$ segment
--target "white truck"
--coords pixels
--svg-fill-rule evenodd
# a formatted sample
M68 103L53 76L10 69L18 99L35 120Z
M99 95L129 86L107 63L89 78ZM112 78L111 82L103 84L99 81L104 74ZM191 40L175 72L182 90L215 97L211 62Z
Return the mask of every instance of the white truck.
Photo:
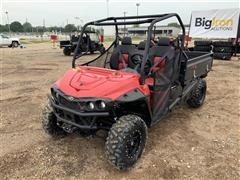
M18 47L20 44L19 38L12 38L3 34L0 34L0 47L4 46L13 47Z

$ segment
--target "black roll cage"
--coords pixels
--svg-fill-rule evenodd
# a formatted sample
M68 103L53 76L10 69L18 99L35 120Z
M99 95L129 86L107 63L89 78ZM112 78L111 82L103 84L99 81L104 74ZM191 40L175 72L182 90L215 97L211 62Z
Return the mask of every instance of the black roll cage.
M84 55L85 54L82 54L78 55L77 51L81 45L83 37L83 35L87 27L87 26L91 25L100 26L115 26L115 31L116 31L114 43L118 42L118 25L135 25L139 24L150 23L150 24L148 28L148 34L144 52L143 55L143 60L141 65L141 69L140 76L141 74L140 83L143 84L145 79L144 66L145 65L148 58L148 54L150 46L151 39L153 32L154 25L159 22L173 17L176 17L182 29L181 44L181 49L184 49L184 45L185 29L184 25L180 17L177 13L170 13L168 14L149 15L135 16L115 17L111 17L89 22L84 25L81 32L80 37L78 41L76 49L75 49L73 58L72 63L72 68L75 68L75 61L80 57ZM130 20L132 19L136 19L138 20L130 21L124 21L126 20ZM94 60L90 61L93 62ZM120 20L122 21L117 21Z

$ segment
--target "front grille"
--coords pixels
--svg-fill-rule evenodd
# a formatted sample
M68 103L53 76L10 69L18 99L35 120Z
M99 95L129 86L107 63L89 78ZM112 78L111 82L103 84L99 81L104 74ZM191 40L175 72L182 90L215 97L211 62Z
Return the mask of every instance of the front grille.
M80 107L79 103L73 100L66 99L68 98L66 96L66 98L60 95L59 95L58 99L60 104L68 108L78 110L80 109Z

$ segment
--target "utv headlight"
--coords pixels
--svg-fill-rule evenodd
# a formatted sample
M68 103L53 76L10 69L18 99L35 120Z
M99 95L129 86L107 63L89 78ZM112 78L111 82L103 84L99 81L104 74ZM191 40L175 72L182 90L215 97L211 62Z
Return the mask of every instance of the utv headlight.
M100 106L101 109L105 109L106 107L106 103L103 101L101 101Z
M95 108L95 106L93 102L89 102L88 107L90 110L94 110Z
M101 101L97 101L96 104L98 109L100 110L104 110L106 107L106 103L104 101L100 100Z
M86 110L91 111L101 111L106 110L107 106L106 102L102 100L99 100L95 101L91 101L87 102Z

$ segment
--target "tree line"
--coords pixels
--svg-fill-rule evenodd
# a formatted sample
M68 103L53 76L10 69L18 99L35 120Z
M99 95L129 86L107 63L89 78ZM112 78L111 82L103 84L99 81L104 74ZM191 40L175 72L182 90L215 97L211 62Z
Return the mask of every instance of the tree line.
M56 31L59 32L73 32L78 30L78 28L73 24L68 24L64 27L54 26L49 27L39 26L32 26L31 23L27 22L26 22L22 24L20 22L16 21L15 21L10 24L2 25L0 25L0 32L10 32L8 31L15 32L37 32L39 33Z
M67 33L76 31L82 28L77 27L73 24L68 24L64 27L54 26L49 27L39 26L32 26L31 23L27 22L26 22L22 24L20 22L16 21L15 21L10 24L10 25L8 24L4 25L0 25L0 32L10 32L8 31L15 32L39 32L37 33L50 32L54 31L57 32L65 32ZM168 26L178 27L181 26L177 23L176 22L172 23L169 23Z

